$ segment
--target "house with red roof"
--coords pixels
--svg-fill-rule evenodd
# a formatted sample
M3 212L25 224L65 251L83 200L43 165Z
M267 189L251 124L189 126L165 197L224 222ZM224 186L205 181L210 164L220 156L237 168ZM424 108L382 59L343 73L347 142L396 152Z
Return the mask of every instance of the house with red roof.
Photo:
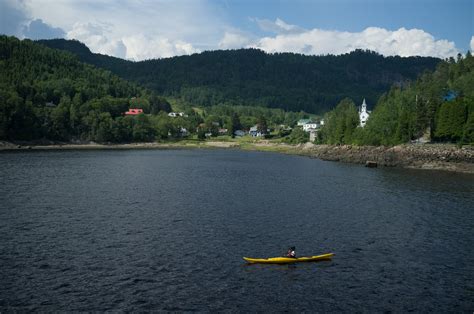
M125 115L136 115L141 114L143 113L143 109L137 108L130 108L126 113L125 111Z

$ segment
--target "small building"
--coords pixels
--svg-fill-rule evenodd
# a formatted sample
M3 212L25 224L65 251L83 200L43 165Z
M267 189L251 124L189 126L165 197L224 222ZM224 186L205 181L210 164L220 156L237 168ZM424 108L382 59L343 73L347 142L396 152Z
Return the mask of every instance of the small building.
M308 123L311 122L311 119L301 119L297 122L297 126L303 126Z
M241 137L245 135L245 132L241 130L236 130L234 133L235 136Z
M143 109L137 108L130 108L126 113L125 111L125 115L138 115L143 113Z
M182 137L187 137L189 134L187 129L182 127L180 127L179 130L179 136Z
M450 90L445 94L445 96L443 98L444 101L450 101L456 99L458 95L458 93L454 91Z
M262 135L260 134L259 134L257 126L254 126L250 128L249 131L249 135L253 137L260 136Z
M306 132L314 131L320 128L320 123L311 121L303 125L303 130Z
M219 128L218 130L218 134L220 135L224 135L228 133L228 129L226 128Z
M52 102L46 102L45 105L47 107L55 107L57 106L53 103L55 102L50 101Z
M260 137L265 135L260 131L258 130L258 126L256 125L252 127L251 127L249 131L249 135L253 137Z
M370 115L371 111L367 111L367 107L366 103L365 98L364 98L363 102L359 110L359 112L360 126L363 127L365 126Z
M184 117L188 117L188 115L183 112L172 112L168 113L168 116L171 117L179 117L177 116Z

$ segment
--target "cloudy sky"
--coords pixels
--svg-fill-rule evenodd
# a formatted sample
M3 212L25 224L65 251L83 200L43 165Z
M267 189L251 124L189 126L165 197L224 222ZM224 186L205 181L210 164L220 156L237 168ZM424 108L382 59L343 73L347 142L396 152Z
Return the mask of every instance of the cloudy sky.
M133 60L140 60L188 54L207 50L255 47L268 52L294 52L312 55L345 53L358 48L373 50L385 55L450 57L474 48L474 0L265 0L52 0L0 0L0 33L30 39L57 38L76 39L86 44L92 51Z

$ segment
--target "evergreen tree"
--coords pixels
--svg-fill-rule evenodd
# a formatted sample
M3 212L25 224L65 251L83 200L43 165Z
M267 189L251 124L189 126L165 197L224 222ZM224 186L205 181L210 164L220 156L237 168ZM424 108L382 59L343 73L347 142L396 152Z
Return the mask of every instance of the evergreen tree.
M261 133L262 134L267 134L268 132L268 128L267 121L263 115L259 117L257 121L257 131Z

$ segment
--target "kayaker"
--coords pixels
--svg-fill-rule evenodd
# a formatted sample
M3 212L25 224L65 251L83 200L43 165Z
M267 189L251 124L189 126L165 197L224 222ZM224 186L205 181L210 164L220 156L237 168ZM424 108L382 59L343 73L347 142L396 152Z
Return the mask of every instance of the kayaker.
M294 258L296 258L295 247L293 246L294 247L290 247L287 252L287 257Z

